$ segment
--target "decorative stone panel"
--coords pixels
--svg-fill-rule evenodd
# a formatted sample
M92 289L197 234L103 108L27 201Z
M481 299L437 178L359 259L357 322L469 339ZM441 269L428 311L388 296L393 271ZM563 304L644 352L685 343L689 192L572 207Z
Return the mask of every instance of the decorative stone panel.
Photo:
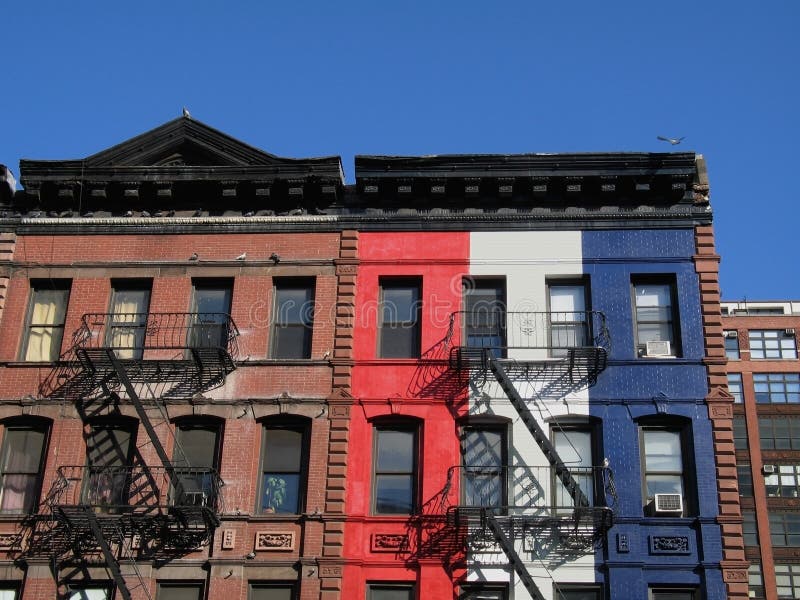
M292 551L295 547L295 532L290 532L257 531L255 535L255 540L254 549L257 551Z

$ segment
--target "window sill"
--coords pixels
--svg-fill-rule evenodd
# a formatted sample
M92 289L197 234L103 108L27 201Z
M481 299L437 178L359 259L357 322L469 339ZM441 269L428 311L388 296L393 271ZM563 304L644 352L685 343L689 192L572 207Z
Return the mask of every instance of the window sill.
M330 359L257 359L249 358L251 359L241 360L235 363L240 367L253 366L330 366Z

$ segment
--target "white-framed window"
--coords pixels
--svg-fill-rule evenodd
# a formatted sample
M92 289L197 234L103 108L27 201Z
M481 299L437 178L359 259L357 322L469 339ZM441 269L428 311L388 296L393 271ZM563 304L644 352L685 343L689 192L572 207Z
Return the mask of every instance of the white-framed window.
M634 306L634 315L637 355L641 357L680 356L680 346L676 288L674 278L657 276L637 276L632 278L632 287Z
M648 509L653 512L652 504L656 498L656 494L679 495L682 500L683 510L682 515L687 514L687 495L685 491L685 466L683 447L683 430L679 428L647 425L640 428L640 444L642 461L643 485L643 495Z
M793 333L787 333L787 330L749 330L748 334L749 340L751 359L797 359L796 339Z
M68 279L67 280L31 281L31 295L27 319L27 324L23 355L25 361L50 362L57 360L60 355L71 283Z

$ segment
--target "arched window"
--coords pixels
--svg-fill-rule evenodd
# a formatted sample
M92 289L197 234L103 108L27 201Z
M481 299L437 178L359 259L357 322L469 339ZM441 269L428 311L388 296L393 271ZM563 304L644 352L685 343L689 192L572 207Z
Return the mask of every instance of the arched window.
M2 445L0 452L0 513L28 513L35 510L40 495L43 469L46 451L50 422L43 419L32 420L23 418L14 418L4 422Z

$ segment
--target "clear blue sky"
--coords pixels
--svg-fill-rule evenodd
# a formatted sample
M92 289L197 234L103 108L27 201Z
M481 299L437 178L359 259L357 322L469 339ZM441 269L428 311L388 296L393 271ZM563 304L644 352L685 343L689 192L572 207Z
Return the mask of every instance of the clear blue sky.
M195 1L75 2L31 0L5 3L0 12L0 52L5 64L1 99L0 160L17 174L19 158L55 159L84 157L176 117L185 104L198 119L259 148L283 156L342 155L348 180L352 182L354 154L506 153L596 151L666 151L674 148L656 140L656 135L687 136L678 149L702 152L708 161L724 297L734 299L800 298L795 147L800 136L800 1L729 2L668 1L415 1Z

